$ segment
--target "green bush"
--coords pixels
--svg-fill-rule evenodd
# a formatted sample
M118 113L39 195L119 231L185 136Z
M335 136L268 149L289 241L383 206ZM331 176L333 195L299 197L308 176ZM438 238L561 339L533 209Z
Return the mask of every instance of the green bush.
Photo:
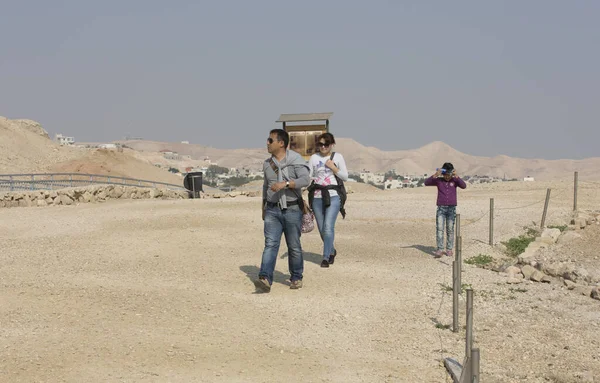
M486 265L492 262L494 258L490 256L485 254L480 254L476 256L467 259L466 258L464 262L468 264L475 265Z
M512 257L515 257L524 252L527 247L531 242L535 241L535 237L524 235L522 235L516 238L512 238L508 241L503 243L506 247L507 254Z
M551 229L554 228L558 229L562 232L564 232L567 228L569 226L565 225L553 225L546 227Z

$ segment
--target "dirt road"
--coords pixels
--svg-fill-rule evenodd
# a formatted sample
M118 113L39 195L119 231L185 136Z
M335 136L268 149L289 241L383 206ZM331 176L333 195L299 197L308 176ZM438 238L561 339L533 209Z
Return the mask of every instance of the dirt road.
M281 250L271 294L255 294L252 280L257 275L263 243L260 198L212 199L176 201L132 201L59 207L1 209L0 214L1 283L0 330L0 382L444 382L448 379L439 359L450 356L463 360L464 334L436 328L436 323L451 324L451 297L444 287L451 285L451 259L434 260L428 253L434 244L434 191L426 188L406 191L350 194L347 219L338 221L336 241L339 255L330 269L319 268L321 243L316 231L302 236L306 264L303 289L290 291L284 245ZM600 302L567 291L558 283L521 285L521 293L496 273L466 265L462 280L475 288L475 343L481 348L483 382L575 382L593 375L600 380ZM491 190L483 188L464 191L459 200L467 257L491 250L487 245L487 217L475 222L488 207ZM496 219L497 241L505 240L521 232L523 226L540 215L543 203L525 208L499 211ZM497 206L518 206L542 200L546 189L527 186L519 190L505 188L494 191ZM548 222L562 222L569 213L569 195L554 201ZM579 197L582 208L596 203L597 196L590 190Z

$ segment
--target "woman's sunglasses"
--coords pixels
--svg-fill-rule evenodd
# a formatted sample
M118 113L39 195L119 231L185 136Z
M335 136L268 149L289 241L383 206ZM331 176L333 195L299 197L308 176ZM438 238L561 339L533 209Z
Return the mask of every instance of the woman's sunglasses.
M322 143L321 142L317 143L317 146L320 147L329 147L330 145L331 144Z
M270 138L270 136L267 140L268 143L271 144L274 142L273 138Z

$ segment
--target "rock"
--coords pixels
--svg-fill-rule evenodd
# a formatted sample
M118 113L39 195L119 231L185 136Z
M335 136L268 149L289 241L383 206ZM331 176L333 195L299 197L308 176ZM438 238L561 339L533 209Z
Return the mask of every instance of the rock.
M525 265L521 270L521 271L523 275L526 280L530 279L533 274L537 271L536 269L529 265Z
M530 280L537 282L541 282L542 280L546 275L542 272L536 269L530 277Z
M557 228L545 228L541 235L541 238L551 238L554 244L561 234L561 231Z
M574 240L583 237L579 233L572 231L567 231L564 233L558 238L557 243L562 244L568 243L573 241Z
M46 206L48 205L46 201L43 199L39 199L36 201L37 205L38 206L43 207L41 206Z
M574 282L577 282L584 281L587 276L588 276L588 271L581 267L577 268L576 268L572 265L565 265L563 270L562 273L562 277L565 279L570 280Z
M523 283L524 280L521 274L518 274L519 277L515 277L513 276L509 277L506 281L507 284L518 284Z
M593 288L590 286L585 286L577 285L574 290L576 293L589 297L591 296Z
M536 237L535 242L545 243L546 244L550 245L555 243L555 240L551 237Z
M552 278L550 276L546 275L544 275L541 280L542 283L550 283L552 282Z
M598 287L594 287L593 289L592 287L591 295L590 295L593 299L600 300L600 289Z
M523 264L528 265L532 262L534 262L537 258L537 251L530 251L526 250L524 253L520 254L517 258L519 263Z
M596 284L600 282L600 272L596 271L590 271L586 277L584 279L588 284L592 284L592 285Z
M572 281L564 279L566 280L563 281L565 286L566 286L568 290L572 290L578 285Z
M61 196L60 197L60 203L64 205L72 205L74 201L67 195L65 194Z
M587 222L586 218L584 218L580 217L580 218L575 219L575 226L581 229L583 229L586 227L587 223Z
M517 274L521 274L521 270L519 267L513 266L512 265L508 267L503 271L506 273L513 276Z
M44 137L49 138L47 131L45 131L39 123L35 121L26 119L14 119L16 120L11 120L12 123L22 129L24 129Z

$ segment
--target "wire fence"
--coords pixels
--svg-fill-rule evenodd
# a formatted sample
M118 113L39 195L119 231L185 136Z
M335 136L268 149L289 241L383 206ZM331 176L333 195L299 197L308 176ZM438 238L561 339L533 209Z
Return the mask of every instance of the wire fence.
M11 192L20 192L42 190L55 190L73 187L83 187L93 185L109 185L132 186L148 188L158 188L160 187L173 190L185 190L184 186L161 182L123 177L80 173L40 173L38 174L0 174L0 191Z
M527 233L526 229L534 227L538 230L554 226L558 227L569 225L582 211L600 209L600 196L596 191L600 185L596 182L591 182L582 188L578 183L578 174L575 173L574 184L562 184L544 189L537 186L531 190L510 192L503 191L499 193L500 199L490 198L490 208L482 208L474 215L472 206L468 214L461 214L455 235L461 238L459 246L457 241L457 260L460 271L467 249L479 246L479 250L483 252L486 245L492 248L500 242L514 236L520 236ZM469 351L465 355L466 359L462 367L464 373L473 373L479 369L479 349L477 349L477 360L469 360ZM443 289L435 317L440 318L448 291ZM444 358L449 375L444 373L445 381L463 381L453 376L449 364L450 358ZM440 327L438 334L440 342L440 354L444 353L445 347L442 332L446 327ZM517 204L522 198L535 199L531 202ZM457 290L461 291L464 281L459 278ZM459 293L458 298L464 303L465 298ZM473 325L471 317L471 324L467 321L466 329ZM467 343L472 342L467 331ZM447 275L444 275L444 287L447 279ZM470 364L476 362L476 368ZM482 200L475 202L479 205ZM539 198L535 197L539 191ZM467 319L469 315L467 306Z

